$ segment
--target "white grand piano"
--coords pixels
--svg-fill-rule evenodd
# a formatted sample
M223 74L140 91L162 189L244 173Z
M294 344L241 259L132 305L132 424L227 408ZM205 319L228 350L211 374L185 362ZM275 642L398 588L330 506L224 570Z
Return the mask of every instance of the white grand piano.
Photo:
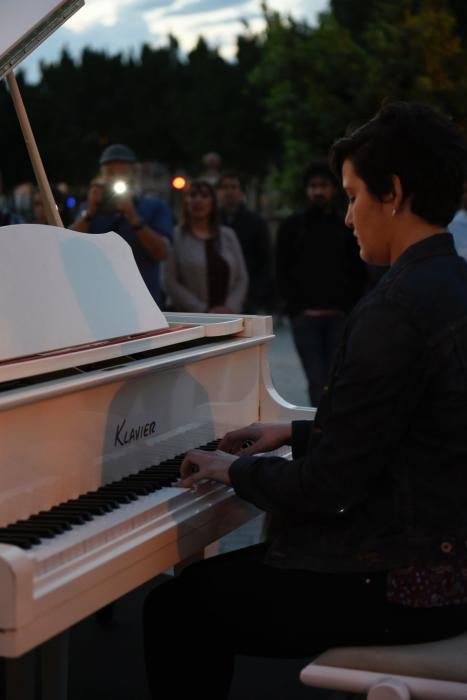
M207 483L194 492L176 487L180 456L194 446L212 449L226 431L259 420L288 420L313 416L312 409L294 407L279 398L271 383L266 349L273 337L271 317L161 314L140 276L129 246L116 234L86 235L51 226L19 225L0 229L0 543L0 656L15 659L36 648L58 650L58 646L48 642L83 618L180 562L199 555L208 546L258 513L223 485ZM48 674L44 672L42 696L48 700L66 697L66 682L56 655ZM36 698L29 687L31 672L18 671L19 663L6 663L10 698Z
M288 420L313 416L313 410L289 405L276 394L270 378L266 348L273 337L270 317L161 314L138 272L130 247L116 234L83 235L62 228L12 69L83 4L85 0L2 0L0 7L0 79L6 76L51 226L23 225L0 228L0 657L4 657L0 677L0 696L10 700L65 700L67 693L66 662L66 629L164 571L201 555L208 546L258 513L226 486L206 482L194 492L177 487L178 469L185 451L196 446L212 450L225 431L259 420Z

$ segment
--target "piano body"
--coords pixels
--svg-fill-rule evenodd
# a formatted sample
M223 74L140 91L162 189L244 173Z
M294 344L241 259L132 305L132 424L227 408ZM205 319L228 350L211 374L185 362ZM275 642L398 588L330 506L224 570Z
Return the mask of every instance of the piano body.
M203 555L207 546L258 514L254 507L238 498L230 487L206 482L193 492L176 486L179 464L185 451L196 446L212 449L226 431L255 421L288 420L313 417L314 410L292 406L277 396L270 379L266 347L273 337L271 317L161 314L143 283L129 246L114 232L91 237L63 229L12 69L84 4L84 0L2 0L0 15L0 77L7 80L50 224L1 227L0 245L0 655L3 659L5 700L63 700L67 697L66 658L66 629L169 568Z
M145 287L129 247L117 234L86 235L51 226L19 225L2 228L0 238L0 554L0 656L15 658L43 644L80 620L172 566L201 554L205 547L258 514L257 510L237 497L231 488L208 482L195 491L178 488L175 481L180 455L191 448L208 445L230 430L255 421L288 420L313 417L313 409L293 407L278 396L271 383L266 349L273 337L271 317L162 314ZM160 476L161 487L147 493L147 482L157 482ZM65 697L64 689L55 696L50 690L44 697ZM17 687L11 697L23 697Z

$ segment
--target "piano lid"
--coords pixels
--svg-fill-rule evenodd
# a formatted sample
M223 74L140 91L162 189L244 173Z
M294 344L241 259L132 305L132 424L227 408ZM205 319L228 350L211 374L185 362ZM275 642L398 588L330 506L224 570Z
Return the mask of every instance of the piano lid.
M56 227L34 224L3 226L0 231L0 362L77 346L87 346L108 340L151 333L168 327L168 323L151 296L139 272L130 247L118 234L112 232L96 235L84 234Z
M0 13L0 80L16 66L84 4L84 0L33 0L27 3L17 0L1 0Z
M140 274L130 246L115 232L91 235L56 227L33 224L0 227L0 383L115 358L204 338L238 334L244 331L243 318L238 316L175 314L168 320L155 303Z

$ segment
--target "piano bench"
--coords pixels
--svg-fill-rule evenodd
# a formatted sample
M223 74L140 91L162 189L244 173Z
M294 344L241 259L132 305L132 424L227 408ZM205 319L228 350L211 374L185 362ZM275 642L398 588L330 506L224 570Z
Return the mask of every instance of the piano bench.
M467 700L467 632L455 637L430 643L392 646L342 647L329 650L323 653L301 671L300 679L305 685L365 695L370 700Z

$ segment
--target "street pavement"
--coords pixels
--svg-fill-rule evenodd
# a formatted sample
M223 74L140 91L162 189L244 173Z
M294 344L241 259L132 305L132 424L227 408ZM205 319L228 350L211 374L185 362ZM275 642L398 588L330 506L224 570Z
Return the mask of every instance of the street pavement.
M271 344L269 351L269 359L273 382L280 396L292 403L299 406L310 406L305 375L295 349L287 317L274 317L274 329L275 337Z

